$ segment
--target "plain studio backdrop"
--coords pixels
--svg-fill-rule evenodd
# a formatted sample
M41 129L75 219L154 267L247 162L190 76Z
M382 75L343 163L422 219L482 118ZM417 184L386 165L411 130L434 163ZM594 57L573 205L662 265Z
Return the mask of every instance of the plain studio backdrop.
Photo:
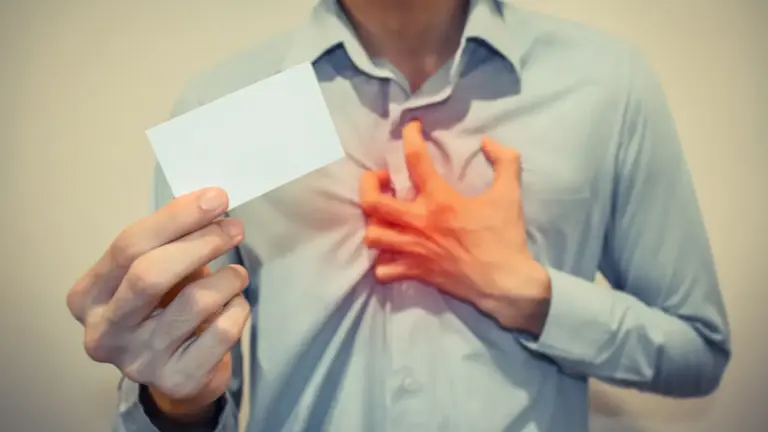
M122 227L147 213L153 158L143 130L164 121L184 82L196 73L235 52L300 21L314 0L110 0L0 0L0 150L2 201L0 297L0 361L0 431L81 432L107 431L115 406L116 369L91 362L82 351L82 330L65 309L65 294L75 279L95 260ZM768 121L768 29L768 0L525 0L521 5L587 23L629 40L644 49L665 86L695 180L732 323L734 355L721 389L711 398L692 401L675 401L594 383L592 395L593 431L768 431L765 334L768 270L765 254Z

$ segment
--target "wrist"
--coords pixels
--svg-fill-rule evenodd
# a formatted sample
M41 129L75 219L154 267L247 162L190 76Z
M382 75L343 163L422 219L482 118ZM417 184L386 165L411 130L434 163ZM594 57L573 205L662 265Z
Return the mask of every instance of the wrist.
M166 395L153 387L147 387L147 394L155 408L163 415L175 421L186 423L197 423L210 421L217 415L217 403L218 397L211 400L211 396L203 397L197 397L186 399L175 399Z
M503 274L492 279L496 282L496 287L490 291L495 294L486 302L488 306L486 312L493 316L501 326L510 329L525 332L537 337L542 333L549 311L551 296L551 282L548 272L540 263L532 259L509 267Z
M536 262L534 267L531 271L530 287L533 293L532 300L526 304L521 313L521 330L526 332L538 339L541 335L544 329L549 313L551 301L551 280L547 271L543 266Z

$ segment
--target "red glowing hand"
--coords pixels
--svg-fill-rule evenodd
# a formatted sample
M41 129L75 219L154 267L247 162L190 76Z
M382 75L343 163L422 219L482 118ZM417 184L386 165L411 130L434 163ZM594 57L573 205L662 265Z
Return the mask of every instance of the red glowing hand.
M419 122L410 122L403 130L404 152L411 181L418 194L412 201L400 200L387 193L390 181L387 171L368 171L361 178L361 205L369 221L364 241L368 247L380 250L375 266L375 275L383 284L412 278L430 284L450 295L471 303L506 327L538 334L543 326L549 304L549 278L543 267L535 261L527 246L521 200L519 153L488 139L483 140L482 149L494 170L494 181L488 190L476 197L465 197L453 189L437 172L428 153Z

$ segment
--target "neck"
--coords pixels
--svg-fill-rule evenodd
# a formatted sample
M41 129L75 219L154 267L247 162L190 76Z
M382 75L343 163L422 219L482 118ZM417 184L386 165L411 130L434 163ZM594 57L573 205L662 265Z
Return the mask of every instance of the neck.
M449 60L453 57L459 47L468 9L466 0L341 0L340 3L345 10L363 46L370 56L385 58L407 77L412 89L417 89Z

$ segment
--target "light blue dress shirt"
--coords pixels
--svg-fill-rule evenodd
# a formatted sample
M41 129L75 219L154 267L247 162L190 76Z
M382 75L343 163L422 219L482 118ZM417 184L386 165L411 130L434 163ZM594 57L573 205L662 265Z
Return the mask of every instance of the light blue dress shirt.
M383 60L368 58L334 0L322 0L303 25L223 63L193 81L175 108L176 116L296 64L311 60L348 157L231 211L246 227L246 241L221 261L243 263L252 278L246 294L253 307L251 363L249 431L430 432L491 432L586 431L588 427L588 377L671 396L702 396L716 389L730 356L729 329L707 237L684 156L660 86L647 63L635 49L597 31L491 0L471 0L469 19L456 57L413 94L403 76ZM493 172L479 149L481 137L488 136L521 152L524 171L522 185L529 247L551 274L552 307L539 340L500 327L474 308L415 281L379 286L369 273L373 255L361 242L365 224L357 202L359 175L367 168L389 168L398 196L410 193L399 133L405 121L420 117L439 171L459 192L476 195L489 185ZM136 399L137 385L123 380L115 431L154 430ZM235 431L242 390L241 353L235 350L235 375L217 431ZM154 194L156 207L168 203L172 194L159 171ZM612 283L613 290L593 283L599 271ZM285 127L302 127L299 119Z

